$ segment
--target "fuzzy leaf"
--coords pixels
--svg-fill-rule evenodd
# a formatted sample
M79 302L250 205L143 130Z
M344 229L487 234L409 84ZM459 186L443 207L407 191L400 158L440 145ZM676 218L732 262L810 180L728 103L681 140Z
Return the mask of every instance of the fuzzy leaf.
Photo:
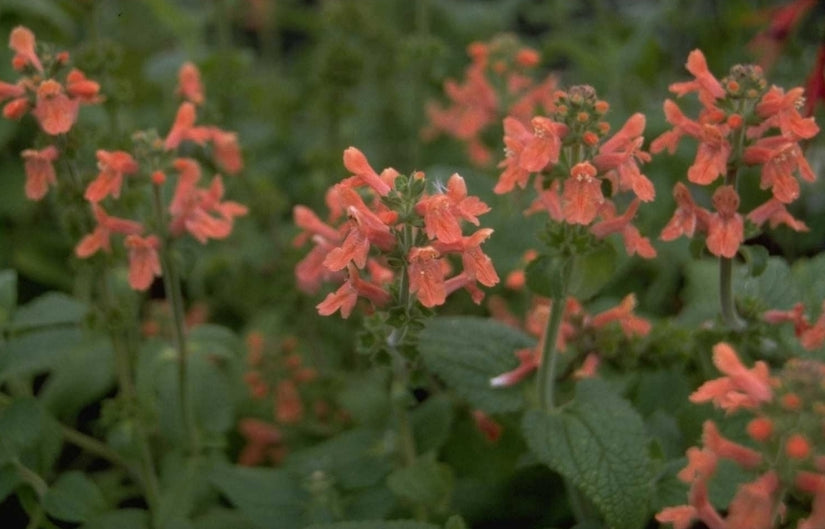
M444 317L430 320L420 335L419 350L427 367L441 377L456 393L470 402L472 406L491 413L515 411L523 407L524 401L521 390L517 388L494 388L490 386L490 379L515 368L519 362L514 354L515 350L535 346L535 341L525 334L502 323L489 319L473 317Z
M270 529L276 527L280 529L297 529L303 526L303 505L306 499L295 480L287 473L281 470L258 468L249 468L225 465L214 469L209 481L259 529Z
M523 426L524 433L529 447L538 459L567 478L587 496L601 512L607 525L615 529L638 529L648 520L648 505L651 494L651 464L647 451L647 438L641 417L627 402L616 394L601 380L593 379L579 382L574 400L552 413L534 410L525 415Z
M12 325L17 329L36 327L67 325L81 323L89 308L79 301L65 294L57 292L49 292L18 308L12 321Z
M47 371L64 362L74 349L81 342L82 336L81 330L74 328L49 328L27 333L13 338L6 343L6 349L0 357L0 382L16 377Z
M415 505L425 506L440 511L448 506L454 483L454 476L449 466L436 461L434 455L430 453L416 459L412 465L395 470L387 479L387 485L397 496Z

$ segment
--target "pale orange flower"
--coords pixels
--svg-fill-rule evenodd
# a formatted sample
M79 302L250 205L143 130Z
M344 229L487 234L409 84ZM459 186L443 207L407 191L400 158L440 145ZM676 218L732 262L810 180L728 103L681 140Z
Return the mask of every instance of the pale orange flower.
M23 26L17 26L10 32L9 47L16 53L13 63L16 69L20 70L24 65L30 65L38 71L43 73L43 67L35 51L36 43L35 35L27 28Z
M133 234L126 237L125 244L129 251L129 271L128 280L131 287L136 290L145 290L150 287L155 277L161 275L161 266L158 251L160 247L160 241L157 236L153 235L146 237L142 237Z
M688 188L682 182L677 182L674 187L673 195L677 204L677 208L667 225L663 228L660 238L665 241L669 241L677 238L682 235L692 237L697 229L702 232L707 230L710 212L702 208L695 204Z
M26 92L25 88L21 83L12 84L0 81L0 102L1 102L7 99L15 98L19 98L24 96Z
M766 126L776 126L781 130L782 134L795 140L811 138L819 132L819 128L812 117L803 118L797 109L804 103L804 89L800 87L792 89L786 93L782 88L772 86L765 94L760 102L756 107L756 113L766 120Z
M710 252L717 256L728 258L733 258L737 253L740 245L744 238L744 221L741 215L737 213L740 198L732 186L725 185L717 188L712 198L713 205L717 211L708 217L708 235L706 243Z
M523 123L512 117L506 117L503 121L504 133L505 159L497 166L504 169L494 189L495 194L502 194L512 191L517 184L521 188L525 188L531 172L523 168L521 161L522 154L527 143L533 136Z
M408 257L409 266L408 271L410 293L416 295L421 304L428 308L443 304L447 298L444 284L445 276L440 253L431 246L426 247L413 247L410 251Z
M172 150L178 147L183 140L190 140L200 145L204 144L214 135L210 127L196 127L195 124L197 117L197 113L195 105L188 101L184 101L180 106L177 112L172 126L164 141L164 148L167 150Z
M39 200L43 198L48 191L49 185L57 185L56 174L53 163L59 156L58 149L52 145L40 150L28 149L22 151L21 155L25 161L24 163L26 176L25 191L26 196L31 200Z
M614 189L625 190L631 190L643 201L647 202L653 200L655 196L655 189L651 181L639 171L638 162L650 162L650 154L641 149L644 140L642 136L645 126L645 116L639 112L630 117L620 130L612 137L600 146L599 152L593 159L593 164L602 172L614 172L619 176Z
M141 224L135 221L109 216L103 208L98 203L93 203L92 208L97 224L92 233L88 234L82 238L75 248L75 254L80 258L86 258L101 250L109 253L111 249L110 242L110 237L112 233L117 233L127 235L136 235L140 233L143 228Z
M354 147L349 147L344 151L343 158L343 162L345 167L364 184L369 186L377 193L381 196L386 196L389 192L391 188L376 172L369 163L365 155L358 149Z
M123 176L136 173L139 168L137 163L131 155L124 151L106 151L101 149L96 152L98 162L99 174L87 187L84 196L88 201L96 203L111 195L115 198L119 198L123 181Z
M536 172L541 171L549 164L555 164L558 160L561 147L561 140L568 130L565 125L554 122L548 118L541 116L536 116L530 121L533 128L532 137L527 141L519 158L519 164L521 168L529 172Z
M424 217L425 230L430 239L437 239L442 242L449 243L460 240L462 236L460 220L465 220L475 225L479 224L477 216L490 211L489 207L478 198L467 194L467 188L463 178L455 172L448 180L445 192L424 197L416 205L416 211Z
M201 82L200 73L197 67L191 62L186 61L180 68L178 74L178 86L175 92L186 100L198 105L204 103L204 89Z
M357 301L358 295L357 291L350 281L346 281L334 292L327 295L325 299L316 306L319 315L328 316L340 310L341 315L344 319L348 318L354 308Z
M760 139L753 145L745 149L743 157L746 164L762 164L760 188L765 189L770 188L775 198L785 204L792 202L799 196L799 184L792 174L798 171L801 177L810 182L815 181L816 176L803 154L797 142L782 136L775 136Z
M661 523L669 523L673 524L674 529L688 529L692 526L693 522L697 517L697 511L695 507L691 505L680 505L682 506L669 507L665 508L655 515L655 519Z
M775 228L781 224L785 224L795 231L802 232L810 230L804 222L793 217L788 211L783 203L774 197L767 201L754 209L747 215L748 220L759 226L768 221L770 228Z
M480 431L489 442L494 443L498 441L502 433L502 426L483 411L478 409L472 411L472 416L477 429Z
M98 83L87 78L83 72L75 68L70 71L67 75L66 82L66 90L69 95L84 103L97 103L101 101L99 94L100 87Z
M2 113L4 118L12 120L17 120L23 117L29 111L29 100L25 97L21 97L12 100L4 105Z
M575 165L570 172L570 177L565 180L562 195L562 208L566 221L572 224L586 225L593 221L605 200L601 189L601 180L596 177L597 169L588 162L582 162Z
M649 239L642 236L637 228L631 224L639 205L639 198L632 201L625 212L619 216L615 215L615 206L608 201L601 210L603 220L591 227L591 232L600 239L612 233L621 233L627 254L632 256L638 253L642 258L654 258L657 254Z
M238 430L247 442L238 457L238 464L242 466L253 466L265 461L267 456L272 452L267 451L270 446L280 444L283 440L283 436L280 430L276 426L254 418L247 418L239 420Z
M38 87L35 107L32 113L37 119L44 132L51 135L63 134L69 131L77 119L79 108L79 100L68 97L64 92L62 85L56 81L49 79L42 82Z
M739 489L729 504L726 520L726 529L771 529L775 526L774 521L776 515L777 501L776 493L779 486L779 479L774 471L768 471L754 481L740 485Z
M713 421L708 420L703 423L703 428L702 441L705 448L713 453L719 458L732 460L741 466L748 469L757 467L763 460L762 456L759 452L726 438L721 434Z
M242 156L236 133L224 131L216 127L211 127L211 135L214 159L219 167L229 174L234 175L241 171L244 165Z
M726 343L722 342L715 345L713 349L713 361L717 368L726 376L706 382L690 395L689 401L696 403L711 401L717 406L725 410L729 413L741 408L753 409L762 403L771 401L773 397L768 367L763 361L756 362L753 368L749 369L742 364L732 347Z
M490 379L490 387L509 387L514 385L523 380L537 369L540 363L540 356L536 354L536 350L527 348L519 350L515 353L519 360L519 365L512 370Z
M670 85L669 90L680 97L691 92L697 92L700 101L707 106L712 106L715 100L725 96L725 91L721 84L713 75L709 70L706 60L701 50L696 49L690 52L685 66L690 73L694 75L695 79L693 81L674 83Z
M623 299L619 305L593 316L591 324L594 328L598 329L610 323L615 321L619 323L625 335L629 338L636 336L646 336L650 331L652 326L648 321L632 313L637 303L635 293L630 293Z

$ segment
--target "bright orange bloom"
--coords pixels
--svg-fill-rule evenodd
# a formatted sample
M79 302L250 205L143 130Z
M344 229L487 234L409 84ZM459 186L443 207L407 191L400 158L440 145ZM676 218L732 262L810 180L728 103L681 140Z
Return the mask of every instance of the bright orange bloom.
M660 523L672 523L674 529L689 529L692 525L693 521L697 518L697 511L695 507L691 505L680 505L682 506L668 507L656 514L655 519Z
M789 458L798 460L805 459L811 454L811 443L804 435L796 433L789 436L785 443L785 453Z
M756 468L762 461L762 455L758 452L745 446L730 440L721 435L713 421L708 420L703 423L703 430L702 439L704 447L720 458L732 460L744 468Z
M689 189L682 182L677 182L674 187L673 194L677 204L677 208L667 225L663 228L660 238L665 241L669 241L675 239L684 234L688 237L692 237L697 229L701 232L707 230L710 212L696 205L691 196Z
M24 96L26 92L25 88L21 83L16 84L12 84L0 81L0 102L12 98L19 98Z
M241 171L244 165L242 156L236 133L224 131L216 127L210 127L213 150L213 154L215 161L219 167L229 174L234 175Z
M369 163L365 155L358 149L354 147L349 147L344 151L343 158L344 166L358 178L360 182L371 187L377 193L381 196L386 196L389 192L391 188L385 181L383 181Z
M815 181L816 176L803 154L797 142L782 136L775 136L758 140L755 144L745 149L743 157L746 164L763 164L760 187L764 189L771 188L774 197L781 202L787 204L799 197L799 184L792 174L798 171L801 177L810 182Z
M359 268L363 268L366 264L368 255L370 248L370 242L366 235L361 231L358 222L354 220L350 222L351 227L341 245L331 250L323 261L324 266L332 271L336 271L344 269L351 261Z
M690 73L694 75L695 79L693 81L674 83L670 85L669 90L681 97L688 93L696 91L701 102L707 106L712 106L715 100L725 96L725 91L721 84L713 75L708 68L706 60L701 50L695 49L689 55L685 66Z
M465 220L475 225L479 224L477 216L490 211L489 207L478 198L467 194L467 188L463 178L455 172L448 180L445 192L424 197L416 205L416 211L424 217L425 231L430 239L436 239L445 243L450 243L460 240L462 236L460 220Z
M638 253L642 258L654 258L657 254L649 239L642 236L637 228L631 224L639 205L639 198L633 200L624 214L620 216L615 215L615 206L607 201L601 211L603 220L591 227L591 231L596 237L601 238L613 233L621 233L627 254L632 256Z
M590 324L596 329L603 327L609 323L615 321L619 323L625 335L629 338L634 336L645 336L650 332L651 328L650 322L634 314L633 311L637 303L635 294L629 293L622 301L619 305L593 316Z
M483 253L480 246L493 233L493 229L485 228L477 231L470 236L463 239L462 243L463 248L461 253L463 268L465 273L483 285L490 287L496 285L499 281L499 277L493 266L492 261L489 256Z
M75 68L70 71L67 75L66 84L66 90L69 95L85 103L96 103L101 101L99 94L100 87L98 83L87 78L83 72Z
M530 131L519 121L511 117L506 117L503 121L504 132L505 158L498 166L505 168L494 189L495 194L502 194L512 191L517 184L521 188L525 188L530 175L529 171L522 166L521 159L526 145L532 138Z
M110 237L112 233L118 233L126 235L136 235L140 233L143 228L141 224L135 221L109 216L103 208L98 203L93 203L92 206L97 225L93 232L84 236L75 248L76 255L80 258L86 258L101 250L106 252L110 252Z
M768 221L770 228L774 228L783 223L795 231L802 232L810 230L804 222L793 217L788 211L782 202L773 197L761 205L753 209L746 217L758 227Z
M756 107L756 113L766 120L766 126L775 126L779 128L783 135L795 140L806 139L813 137L819 132L819 128L812 117L803 118L797 109L804 103L804 88L798 87L790 90L787 94L780 87L772 86L765 94L760 102Z
M115 198L119 198L123 181L123 176L136 173L139 168L137 163L131 155L124 151L106 151L101 149L96 152L100 173L88 186L85 192L84 197L91 202L96 203L111 195Z
M160 241L157 236L153 235L146 237L141 237L137 235L128 235L125 241L125 244L129 251L129 271L128 280L131 287L136 290L145 290L150 287L155 277L161 275L162 271L158 251L160 247Z
M530 121L533 128L533 136L527 141L519 158L520 167L529 172L537 172L541 171L550 164L555 164L558 160L561 147L561 140L567 131L567 127L548 118L541 116L536 116Z
M599 364L600 366L601 360L597 353L589 353L585 358L580 367L573 372L573 378L577 379L577 380L596 377Z
M178 85L176 93L181 96L186 100L198 105L204 103L204 89L201 82L200 73L197 67L191 62L186 61L180 68L178 74Z
M643 201L647 202L653 200L655 196L655 189L651 181L640 172L637 162L650 162L650 154L641 150L642 145L644 140L642 136L645 126L645 116L639 112L630 117L620 130L612 137L600 146L599 152L593 159L593 164L602 172L608 172L607 178L611 178L611 173L615 171L618 176L614 189L623 190L631 190Z
M22 151L21 155L25 161L24 163L26 176L25 191L26 196L31 200L39 200L43 198L48 191L49 185L56 185L57 181L53 162L59 157L59 153L56 147L49 146L41 150L27 149Z
M534 349L523 349L515 352L519 360L519 365L511 371L502 374L490 379L490 383L491 387L509 387L518 383L524 379L537 369L540 363L540 358Z
M20 97L10 101L5 105L4 105L2 113L4 118L12 120L16 120L21 118L29 111L29 103L28 99L24 97Z
M741 363L732 347L726 343L722 342L714 346L713 361L717 368L727 376L706 382L690 395L690 401L696 403L711 401L717 406L730 413L740 408L754 409L764 402L770 402L773 398L768 367L763 361L756 362L753 368L748 369Z
M17 26L10 32L9 46L16 54L13 61L16 69L22 69L23 66L30 65L38 71L43 73L43 67L35 51L36 45L35 35L27 28L23 26Z
M700 142L694 162L688 170L688 180L696 184L707 185L726 173L727 163L731 153L731 146L726 137L728 132L727 125L704 124L700 138Z
M415 294L423 306L430 308L444 303L446 299L446 292L444 283L445 275L440 253L434 247L429 246L425 247L413 247L408 256L408 274L410 285L410 293Z
M776 494L779 484L779 479L774 471L768 471L754 481L740 485L739 489L729 505L726 520L726 529L771 529L775 527L774 520L778 506Z
M565 180L562 196L562 208L566 221L572 224L586 225L593 221L605 200L601 189L601 180L596 178L597 169L587 161L576 164L571 170L570 177Z
M716 453L706 448L690 447L686 453L688 461L687 465L677 474L678 479L685 483L691 483L698 479L708 480L715 472L718 462L718 457Z
M62 134L68 132L77 120L79 108L79 101L68 97L63 91L63 87L56 81L49 79L42 82L38 87L35 107L32 113L37 119L44 132L51 135Z
M183 140L190 140L200 145L204 144L213 137L213 133L210 127L195 127L197 116L195 104L185 100L180 106L177 112L172 126L164 142L164 149L169 150L176 149Z
M717 256L731 258L735 256L744 238L744 221L741 215L737 213L740 198L732 186L725 185L717 188L712 198L713 205L717 211L708 218L708 229L707 246L710 252Z
M346 281L334 292L327 295L325 299L316 306L319 315L326 316L331 315L340 310L342 318L347 319L354 308L357 301L358 295L357 291L350 281Z
M774 423L769 417L760 416L749 421L746 430L751 438L758 442L766 442L772 436L774 429Z

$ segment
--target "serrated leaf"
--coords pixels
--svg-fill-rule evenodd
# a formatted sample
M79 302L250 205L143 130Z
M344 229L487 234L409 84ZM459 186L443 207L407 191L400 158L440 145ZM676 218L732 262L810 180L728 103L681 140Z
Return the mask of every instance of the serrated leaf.
M276 527L280 529L297 529L303 526L303 507L307 495L300 490L299 486L289 474L282 470L250 468L225 465L214 468L210 476L210 482L259 529L270 529Z
M77 324L81 322L88 311L88 307L84 304L68 295L58 292L49 292L18 308L12 320L12 326L16 329Z
M436 461L434 455L430 453L418 458L409 466L400 468L394 471L388 476L387 483L390 490L400 498L415 505L425 506L438 511L445 509L449 503L454 483L454 476L449 466Z
M44 508L49 515L60 520L70 522L85 522L106 510L106 503L102 494L97 485L83 474L77 471L62 473L55 483L50 487L43 500Z
M515 411L524 407L524 396L519 388L493 388L490 384L491 379L516 367L519 363L514 352L520 349L535 346L535 341L524 333L497 321L474 317L446 317L431 319L419 336L419 350L426 366L441 377L458 395L466 399L475 407L491 413Z
M578 382L574 400L559 409L549 413L538 410L529 411L524 417L523 430L530 450L544 463L567 478L591 500L601 512L608 526L617 529L638 529L648 520L648 506L651 494L651 464L647 451L647 437L642 419L629 403L616 394L602 380L592 379Z
M2 270L0 273L0 326L5 325L10 319L15 309L17 301L17 273L13 270Z
M440 527L432 524L422 522L401 520L390 521L388 520L378 520L374 521L361 521L343 522L320 524L312 524L304 529L440 529Z

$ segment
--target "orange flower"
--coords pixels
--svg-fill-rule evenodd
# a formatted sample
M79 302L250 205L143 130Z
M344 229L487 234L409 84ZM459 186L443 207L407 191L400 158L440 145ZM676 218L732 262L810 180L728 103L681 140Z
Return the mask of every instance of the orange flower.
M474 420L476 427L484 436L489 442L494 443L498 441L502 433L502 426L483 411L477 409L472 411L472 416Z
M794 172L798 171L801 177L810 182L815 181L816 176L803 154L797 142L782 136L775 136L761 139L751 146L745 149L743 157L746 164L762 164L760 188L764 189L771 188L774 197L782 203L789 203L799 197L799 184L793 176Z
M324 300L316 306L319 315L328 316L340 310L342 318L347 319L351 313L357 301L358 295L357 291L350 281L347 281L340 286L338 290L332 293L328 294Z
M731 153L731 146L726 137L728 133L727 125L706 124L702 126L699 144L694 162L688 170L688 178L691 182L702 185L707 185L726 173L727 163Z
M448 243L460 240L462 236L460 220L465 220L475 225L479 224L477 216L490 211L489 207L478 198L467 194L467 188L463 178L455 172L448 180L445 192L422 198L416 205L416 211L423 215L426 233L430 239L437 239L441 242Z
M639 198L633 200L624 214L620 216L615 216L615 206L611 203L607 202L601 211L604 220L596 224L591 228L591 232L600 239L612 233L621 233L627 253L631 256L638 253L642 258L652 258L656 256L656 251L647 238L642 236L636 227L631 224L639 205Z
M532 137L528 129L517 119L507 116L503 121L504 132L505 158L498 166L504 168L504 172L500 176L494 190L495 194L502 194L512 191L516 185L525 189L531 171L524 169L521 163L522 154L527 143Z
M235 175L243 169L244 164L236 133L224 131L216 127L210 127L213 150L213 154L215 161L220 168L231 175Z
M793 217L788 211L783 203L773 197L750 212L746 217L758 227L768 221L770 228L774 228L783 223L795 231L802 232L810 230L804 222Z
M696 91L701 102L707 106L712 106L715 100L725 96L725 91L721 84L713 75L708 68L706 60L701 50L695 48L689 55L685 66L690 73L694 75L695 79L693 81L674 83L670 85L669 89L680 97L688 93Z
M201 82L200 73L197 67L193 63L186 61L180 68L178 74L178 85L176 93L181 96L186 100L198 105L204 103L204 89Z
M800 115L798 109L804 102L804 89L800 87L792 89L786 94L782 88L772 86L765 94L760 102L756 107L756 114L766 120L766 126L775 126L779 128L783 136L787 136L794 140L811 138L819 132L819 128L812 117L804 118Z
M268 448L273 445L278 445L282 442L283 438L282 434L276 426L254 418L246 418L239 421L238 430L247 442L238 457L238 464L242 466L254 466L264 461L268 453Z
M161 275L161 268L158 250L160 247L160 241L154 234L147 237L142 237L133 234L126 237L125 244L129 251L129 273L128 280L131 287L136 290L147 290L151 285L155 277Z
M696 230L706 231L710 215L710 212L696 205L691 196L689 189L682 182L677 182L673 191L673 195L677 204L677 208L673 216L662 231L660 238L665 241L669 241L675 239L683 234L691 238Z
M519 158L519 164L521 168L529 172L537 172L542 170L549 164L555 164L558 160L561 147L561 138L567 133L567 127L542 116L536 116L530 121L533 128L533 136L527 141Z
M304 407L298 391L297 387L293 381L289 379L284 379L279 382L276 388L275 404L276 404L275 416L278 421L285 424L292 424L300 421L303 417L304 411Z
M779 486L779 478L773 470L765 473L753 482L742 484L729 505L726 520L726 529L770 529L775 527L774 520L776 513L778 499L775 494Z
M177 112L172 126L164 142L164 149L169 150L176 149L183 140L190 140L201 145L213 137L213 131L208 127L196 127L195 124L197 118L195 105L189 101L185 101L180 106Z
M426 247L413 247L410 251L408 257L409 266L408 271L410 293L416 295L421 304L428 308L443 304L446 298L446 292L444 282L445 276L440 253L430 245Z
M98 83L87 78L83 72L77 69L72 69L67 75L66 90L68 94L82 102L87 103L96 103L101 101L99 94L100 87Z
M51 135L63 134L69 131L77 119L79 107L79 101L68 97L63 91L63 87L56 81L49 79L42 82L38 87L35 107L32 113L37 119L44 132Z
M35 35L27 28L23 26L17 26L10 32L9 46L16 54L13 61L14 68L19 70L26 65L30 65L38 71L43 73L43 67L35 51L36 45Z
M575 165L570 172L570 177L565 180L562 196L562 207L565 218L568 223L586 225L593 221L605 200L601 190L601 180L596 177L597 169L588 162L582 162Z
M762 455L758 452L745 446L730 440L722 436L713 421L708 420L703 423L703 429L702 440L705 448L713 453L719 458L730 459L745 468L756 468L762 461Z
M744 237L744 222L741 215L737 213L740 198L732 186L725 185L718 188L714 193L712 201L717 212L711 215L708 220L708 231L707 246L710 252L717 256L731 258L735 256Z
M689 529L692 525L693 521L697 518L697 511L695 507L691 505L680 505L682 506L669 507L665 508L655 515L655 519L661 523L669 523L673 524L674 529Z
M480 246L493 233L493 229L485 228L477 231L470 236L462 240L462 250L461 255L464 272L471 278L488 287L496 285L499 281L499 277L494 268L490 257L483 253Z
M93 203L92 208L97 224L93 232L84 236L75 248L75 254L80 258L86 258L101 250L106 252L110 252L110 237L112 233L118 233L126 235L136 235L140 233L143 228L141 224L135 221L109 216L103 208L98 203Z
M630 117L621 129L601 146L598 153L593 159L593 163L601 172L610 172L615 171L618 175L618 182L613 189L631 190L643 201L647 202L653 200L655 196L655 189L651 181L640 172L637 162L645 162L650 161L650 154L641 150L642 145L644 140L642 136L645 126L645 116L639 112Z
M26 92L25 87L21 84L12 84L0 81L0 102L12 98L19 98L24 96Z
M755 409L760 403L772 401L773 397L767 365L763 362L757 362L752 369L748 369L741 363L732 347L726 343L722 342L714 346L713 353L713 361L717 368L727 376L706 382L690 395L689 401L696 403L711 401L717 406L725 410L729 413L741 408Z
M687 466L680 470L677 475L678 479L685 483L691 483L698 479L708 480L715 472L718 462L718 456L713 452L705 448L689 447L686 453L688 461Z
M360 150L354 147L349 147L344 151L343 158L344 166L358 178L360 182L371 187L377 193L381 196L386 196L392 188L385 182L381 178L370 165L365 156Z
M537 196L525 212L525 214L532 214L538 212L546 212L553 221L560 222L565 219L562 206L562 199L559 190L561 184L559 180L553 180L548 188L544 188L542 179L535 179L534 186L536 190Z
M96 203L111 195L115 198L119 198L124 175L135 174L138 170L138 164L130 154L124 151L106 151L101 149L96 152L100 172L94 181L89 184L85 192L84 197L91 202Z
M490 379L490 387L509 387L518 383L524 379L537 369L540 362L540 358L533 349L521 349L515 353L519 360L519 365L511 371L502 374Z
M614 321L618 321L625 335L629 338L635 336L645 336L650 332L651 328L650 322L634 314L633 311L636 305L636 299L635 294L629 293L622 301L619 305L596 315L592 318L591 323L594 328L598 329Z
M20 97L12 100L5 104L2 112L5 119L16 120L23 117L29 109L29 103L28 99L24 97Z
M28 199L35 200L39 200L43 198L48 191L49 185L56 185L56 175L53 163L58 157L59 153L56 147L49 146L41 150L27 149L22 151L21 155L24 159L26 177L25 192Z
M342 243L340 247L333 248L324 259L323 263L325 267L332 271L343 270L351 261L359 268L363 268L366 264L370 246L369 240L363 232L359 229L359 225L355 220L350 222L351 227Z

